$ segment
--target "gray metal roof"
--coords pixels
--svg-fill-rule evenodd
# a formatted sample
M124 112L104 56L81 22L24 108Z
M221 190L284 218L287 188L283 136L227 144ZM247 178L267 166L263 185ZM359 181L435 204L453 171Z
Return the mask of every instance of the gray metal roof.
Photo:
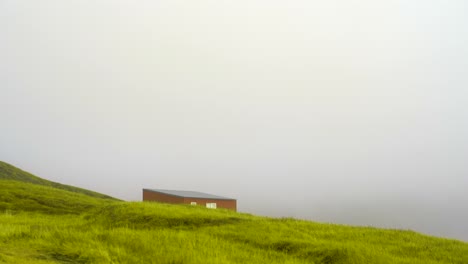
M144 190L161 193L174 196L188 198L195 198L208 199L229 200L235 200L235 199L219 196L200 192L192 191L171 190L157 189L142 189Z

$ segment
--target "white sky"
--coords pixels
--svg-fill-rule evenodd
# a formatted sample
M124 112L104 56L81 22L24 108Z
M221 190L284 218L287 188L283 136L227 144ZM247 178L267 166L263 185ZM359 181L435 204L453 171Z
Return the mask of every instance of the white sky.
M330 222L416 229L422 232L468 240L468 195L465 190L468 185L468 22L466 1L366 1L268 1L264 0L218 1L51 1L0 0L0 159L48 179L95 190L128 200L141 200L141 188L189 189L238 198L240 211L276 216L291 216Z

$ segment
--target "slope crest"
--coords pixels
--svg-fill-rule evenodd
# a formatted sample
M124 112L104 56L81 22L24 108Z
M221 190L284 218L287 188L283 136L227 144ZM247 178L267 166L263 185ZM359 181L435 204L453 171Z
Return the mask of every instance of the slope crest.
M92 197L99 198L116 200L115 198L99 193L84 189L72 186L46 180L18 168L5 162L0 161L0 180L9 180L23 182L55 188L64 190L72 192L84 194Z

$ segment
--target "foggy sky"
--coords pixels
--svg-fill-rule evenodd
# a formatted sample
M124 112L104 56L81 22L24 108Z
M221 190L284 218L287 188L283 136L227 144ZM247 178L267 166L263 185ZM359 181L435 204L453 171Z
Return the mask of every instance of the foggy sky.
M87 188L127 200L141 200L142 188L193 190L237 198L240 211L263 215L288 216L326 222L408 229L468 241L468 102L468 4L461 0L373 1L369 0L325 1L217 0L198 1L50 0L38 1L0 0L0 159L50 180Z

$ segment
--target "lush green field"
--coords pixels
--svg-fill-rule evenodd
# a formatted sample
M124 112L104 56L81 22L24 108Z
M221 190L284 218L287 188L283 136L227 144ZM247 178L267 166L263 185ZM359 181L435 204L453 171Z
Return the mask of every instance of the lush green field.
M68 185L66 185L46 180L31 174L13 166L7 163L0 161L0 180L12 180L31 183L33 184L52 187L59 189L66 190L72 192L79 193L98 198L115 199L109 196L88 190Z
M0 263L226 263L337 263L457 263L468 264L468 244L457 241L426 236L413 232L326 224L290 219L277 219L260 217L223 210L215 210L199 207L153 203L125 202L109 199L105 196L90 195L11 179L0 181Z

